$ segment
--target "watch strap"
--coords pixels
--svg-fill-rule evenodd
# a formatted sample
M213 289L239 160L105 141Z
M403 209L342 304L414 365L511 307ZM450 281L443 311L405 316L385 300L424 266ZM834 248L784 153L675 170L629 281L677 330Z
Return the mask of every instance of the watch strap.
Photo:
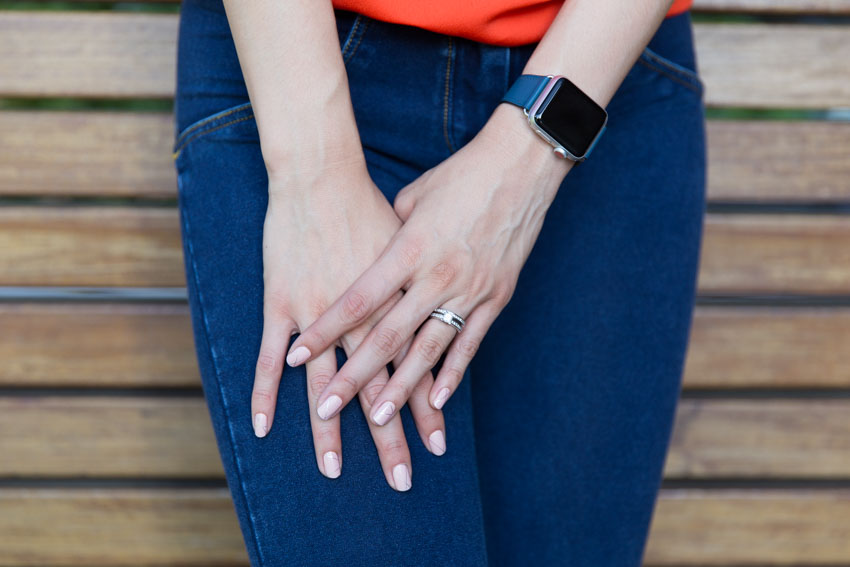
M536 75L520 75L502 98L502 102L513 104L528 111L537 99L551 77Z

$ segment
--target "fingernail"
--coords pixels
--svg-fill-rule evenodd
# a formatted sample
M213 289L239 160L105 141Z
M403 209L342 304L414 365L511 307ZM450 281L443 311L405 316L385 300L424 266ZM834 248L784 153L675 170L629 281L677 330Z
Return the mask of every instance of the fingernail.
M439 456L444 454L446 450L446 446L444 434L441 430L435 430L429 437L429 439L431 450L435 455Z
M448 398L450 392L449 388L442 388L434 401L434 405L437 409L441 409Z
M308 358L310 357L311 353L307 347L303 346L299 346L285 358L289 365L294 367L300 364Z
M397 491L404 491L410 489L411 485L411 478L409 469L406 464L397 464L393 469L393 480Z
M267 423L267 416L263 413L257 413L254 418L254 429L256 437L263 437L267 434L268 430Z
M337 478L340 474L340 465L339 458L336 452L332 451L328 451L323 456L323 458L326 475L331 478Z
M388 401L383 403L379 409L374 415L373 419L376 424L380 425L384 425L391 418L395 411L395 406L392 402Z
M342 405L342 401L340 397L336 395L332 395L319 407L317 411L319 416L323 419L327 419Z

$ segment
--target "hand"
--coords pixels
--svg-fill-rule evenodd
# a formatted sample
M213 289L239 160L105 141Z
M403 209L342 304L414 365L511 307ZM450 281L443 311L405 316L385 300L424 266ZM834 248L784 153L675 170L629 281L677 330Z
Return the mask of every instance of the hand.
M375 260L401 225L391 206L370 179L364 162L353 165L336 162L331 168L282 168L269 175L269 201L263 230L264 298L264 325L252 397L252 413L256 435L263 438L272 426L278 387L283 369L284 351L292 334L310 325L343 290ZM312 429L318 467L329 478L339 477L341 466L340 422L337 417L327 420L316 419L318 397L336 371L335 346L341 346L349 354L353 353L380 316L399 301L403 293L397 290L376 307L373 318L366 317L324 345L307 364L308 394ZM383 428L369 425L387 481L396 490L407 490L410 486L411 470L410 455L399 416ZM410 397L411 410L423 443L437 455L444 451L444 423L442 413L428 406L428 381L423 380L424 385ZM364 381L359 401L367 416L375 397L388 380L387 369L376 367Z
M407 292L380 320L319 396L319 403L343 408L380 368L396 357L418 329L409 352L375 400L371 420L378 425L386 423L418 387L419 379L436 364L444 351L452 344L428 397L432 406L439 410L459 384L485 333L512 296L516 281L538 235L547 210L572 162L554 157L550 147L529 129L515 109L502 104L472 142L401 190L393 207L404 223L377 260L333 304L295 340L290 351L308 354L322 352L337 337L369 320L374 321L377 310L404 288ZM466 325L460 333L445 323L427 317L438 306L451 310L466 318ZM336 414L332 411L320 417L331 418Z

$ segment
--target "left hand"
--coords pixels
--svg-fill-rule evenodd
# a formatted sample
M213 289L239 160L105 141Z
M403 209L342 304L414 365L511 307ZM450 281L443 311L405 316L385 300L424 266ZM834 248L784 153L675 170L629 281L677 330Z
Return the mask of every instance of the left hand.
M372 405L371 420L382 426L401 408L423 376L438 362L443 352L452 344L427 399L439 410L457 387L486 332L512 296L520 272L541 230L545 214L572 162L554 157L551 146L532 132L517 109L503 105L498 106L486 125L466 146L404 188L395 199L394 209L404 223L377 260L317 319L300 333L289 352L305 345L310 353L322 353L347 331L358 326L401 289L406 291L400 301L377 323L320 394L317 406L332 396L340 396L343 408L386 364L393 360L415 332L416 336L410 349ZM467 320L463 331L427 316L437 307L447 308Z

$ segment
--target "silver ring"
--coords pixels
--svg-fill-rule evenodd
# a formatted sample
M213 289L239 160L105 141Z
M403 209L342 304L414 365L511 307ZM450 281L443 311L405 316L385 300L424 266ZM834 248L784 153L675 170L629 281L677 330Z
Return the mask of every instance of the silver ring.
M437 319L454 327L459 332L463 329L465 322L463 318L457 314L449 310L441 308L434 309L429 316Z

